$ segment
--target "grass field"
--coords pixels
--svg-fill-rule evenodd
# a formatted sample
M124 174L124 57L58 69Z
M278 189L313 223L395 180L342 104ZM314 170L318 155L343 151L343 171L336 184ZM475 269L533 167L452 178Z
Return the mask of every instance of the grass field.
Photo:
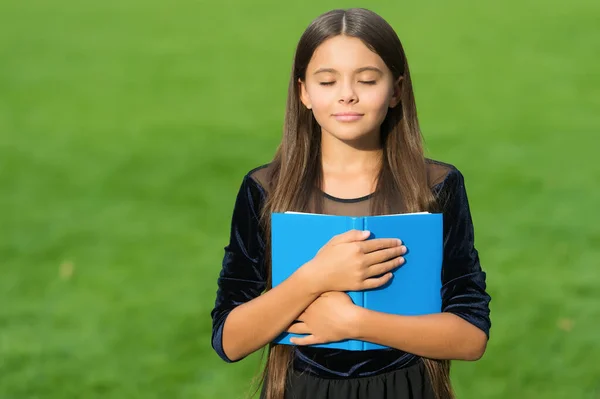
M429 156L457 165L465 175L476 227L477 240L492 297L492 335L485 358L475 363L454 362L453 379L460 398L600 399L600 239L598 137L600 130L600 5L597 1L511 0L500 2L340 2L311 0L299 3L255 1L148 1L1 0L0 5L0 399L127 398L242 398L259 363L258 355L232 365L221 362L210 346L212 307L235 194L245 172L269 160L279 140L289 73L295 43L310 20L331 7L367 6L380 13L397 29L408 55Z

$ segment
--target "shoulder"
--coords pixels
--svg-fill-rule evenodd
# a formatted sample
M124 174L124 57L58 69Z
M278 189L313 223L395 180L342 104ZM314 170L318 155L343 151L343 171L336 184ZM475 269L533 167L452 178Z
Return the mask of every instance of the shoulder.
M234 207L234 217L247 219L259 220L262 209L265 204L267 192L263 185L262 176L265 172L268 166L269 165L261 165L246 172L243 176L237 194ZM248 219L249 214L251 217Z
M458 184L462 184L464 180L464 177L460 170L453 164L437 160L426 158L425 161L429 186L436 192L440 191L442 188Z
M264 195L266 195L270 189L273 178L273 167L271 163L268 163L255 167L247 172L244 177L244 181L246 185L252 186L255 190L259 190Z
M269 182L272 181L271 164L264 164L255 167L246 172L243 177L238 195L238 202L250 202L249 205L257 211L264 205L270 186Z
M431 190L434 194L436 205L440 209L444 211L449 211L458 206L468 206L468 198L465 185L465 179L463 174L459 168L453 164L436 160L426 159L428 178Z

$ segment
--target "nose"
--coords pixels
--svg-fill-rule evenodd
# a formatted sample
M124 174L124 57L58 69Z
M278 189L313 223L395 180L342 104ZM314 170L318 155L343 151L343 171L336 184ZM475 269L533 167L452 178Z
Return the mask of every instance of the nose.
M354 104L358 102L358 97L354 89L353 85L349 82L348 83L341 85L341 89L339 102L343 104Z

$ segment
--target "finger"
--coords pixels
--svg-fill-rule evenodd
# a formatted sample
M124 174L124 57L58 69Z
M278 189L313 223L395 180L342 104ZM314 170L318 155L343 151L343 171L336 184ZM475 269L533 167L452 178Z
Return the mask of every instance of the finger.
M402 245L402 241L398 239L393 239L384 238L380 239L376 239L368 240L364 242L360 243L364 253L369 253L377 251L384 249L398 247Z
M290 342L295 345L301 346L319 344L325 342L312 335L307 335L309 336L299 338L293 337L295 338L290 338Z
M310 332L308 326L304 323L294 323L287 331L288 333L301 334L310 334Z
M359 241L363 241L367 239L370 235L370 231L354 230L350 230L346 232L335 236L331 239L329 243L335 245L343 243Z
M389 282L393 277L393 273L387 273L380 277L377 277L371 278L364 280L364 281L361 288L365 290L377 288L382 286Z
M366 254L364 258L365 263L370 266L379 264L401 256L406 252L406 246L397 246L395 247L383 249Z
M367 278L370 278L384 275L385 273L390 272L397 268L401 266L405 263L405 258L401 257L396 257L385 262L373 265L369 267L366 273Z

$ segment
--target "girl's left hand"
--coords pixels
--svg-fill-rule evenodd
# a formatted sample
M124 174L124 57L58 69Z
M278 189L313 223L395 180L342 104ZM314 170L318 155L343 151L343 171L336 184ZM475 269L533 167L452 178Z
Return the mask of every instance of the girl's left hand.
M300 338L291 338L290 341L296 345L309 345L340 341L340 340L349 339L353 336L356 324L358 306L355 305L347 294L343 292L326 292L314 301L298 318L299 322L292 325L286 332L298 334L310 334Z

